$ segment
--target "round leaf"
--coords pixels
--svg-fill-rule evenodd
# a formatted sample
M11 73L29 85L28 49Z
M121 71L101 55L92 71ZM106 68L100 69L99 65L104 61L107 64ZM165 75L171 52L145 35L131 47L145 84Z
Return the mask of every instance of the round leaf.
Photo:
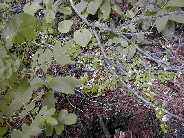
M52 117L48 117L46 120L46 121L49 125L54 126L58 124L57 120L56 119Z
M64 130L64 125L62 124L58 124L60 125L55 126L55 130L57 135L61 135L61 134Z
M72 64L73 62L70 57L67 53L67 51L66 47L63 47L55 46L53 51L54 55L54 57L57 63L62 65L67 64Z
M82 30L78 30L74 32L74 41L79 45L83 47L86 47L91 39L92 37L92 36L91 32L87 29L80 29Z
M65 20L61 22L58 24L58 29L60 33L68 33L70 30L73 23L72 20Z
M72 125L76 123L77 122L77 118L76 114L70 113L65 117L64 122L64 124L67 125Z

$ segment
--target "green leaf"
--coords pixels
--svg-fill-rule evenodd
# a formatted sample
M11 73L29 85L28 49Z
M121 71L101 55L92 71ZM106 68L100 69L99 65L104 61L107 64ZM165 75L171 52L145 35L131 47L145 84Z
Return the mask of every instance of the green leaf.
M60 124L54 127L57 135L61 135L61 134L64 130L64 124Z
M124 38L114 37L112 40L112 42L117 44L120 43L122 47L128 47L128 43L127 40L123 39Z
M57 120L56 119L52 117L48 117L46 120L47 124L50 124L48 125L54 126L58 124Z
M55 16L56 13L52 10L50 10L46 11L46 13L45 19L46 23L48 23L52 24L54 22Z
M184 7L184 0L169 0L166 6L167 7Z
M70 30L73 24L73 21L71 20L65 20L61 22L58 24L58 29L60 33L68 33Z
M54 91L61 92L67 94L74 94L74 88L79 85L80 85L79 80L78 80L73 77L55 77L57 78L53 78L49 83L49 85Z
M34 15L38 10L42 8L38 2L32 2L31 4L29 3L26 4L23 9L24 13L30 14L30 15L34 16Z
M63 109L63 110L60 111L58 116L58 120L62 123L68 114L68 111Z
M20 130L14 129L11 134L11 138L22 138L22 134Z
M30 125L24 124L22 126L22 131L18 130L13 130L13 132L11 136L13 138L30 138L34 136L36 136L42 132L41 126L42 127L43 127L46 120L48 119L48 122L53 121L54 121L55 124L55 120L51 119L50 119L53 114L54 116L55 110L55 108L47 109L47 106L43 106L45 107L42 107L38 114L36 115L34 119Z
M79 45L83 47L86 47L91 39L92 37L92 36L91 32L87 29L80 29L82 30L78 30L74 32L74 41Z
M89 14L95 15L100 6L102 2L102 0L92 0L94 1L90 1L88 5L87 10Z
M0 127L0 137L2 137L8 130L8 128L4 127Z
M32 65L34 67L39 66L45 71L46 71L50 64L51 64L53 55L52 51L49 49L43 50L45 49L39 49L35 54L32 59L33 60Z
M43 3L46 8L46 10L52 10L53 8L54 0L43 0Z
M124 14L123 13L121 8L119 8L121 7L115 4L112 6L112 10L113 10L120 15ZM128 12L128 11L127 10L127 12Z
M111 5L110 0L105 0L100 8L101 11L103 15L103 17L105 20L108 19L111 11Z
M67 48L65 47L55 46L53 51L55 60L56 60L56 63L63 65L68 64L72 64L73 62L70 57L67 53Z
M54 96L54 93L51 91L49 91L45 96L43 103L43 105L47 105L48 108L54 108L55 106L56 100Z
M16 129L14 130L13 131L11 135L11 138L31 138L32 136L36 136L42 132L42 130L37 126L30 126L23 124L22 131Z
M158 77L158 79L162 82L163 82L167 81L172 80L176 77L176 73L174 72L164 71L160 71Z
M162 33L166 39L171 39L175 34L174 35L175 31L175 27L176 29L175 24L176 23L169 21L168 24L167 24L165 29Z
M46 81L45 83L44 80L42 78L36 77L34 78L30 81L30 85L33 87L41 87L42 85L46 85Z
M136 45L132 45L134 44L130 45L127 49L128 50L127 53L127 59L132 59L136 52Z
M22 129L22 138L30 138L30 137L39 135L42 131L42 130L39 126L35 125L32 125L32 123L29 127L27 124L23 124Z
M30 41L35 39L36 35L36 33L39 29L39 25L40 25L37 19L33 16L23 13L15 17L15 20L13 22L17 23L15 25L14 23L14 28L16 28L16 33L13 38L13 42L15 43L19 43L19 44L24 42L26 41Z
M71 7L65 6L61 5L63 6L60 6L59 10L57 10L65 15L71 15L72 14L72 10Z
M87 6L87 2L83 0L82 0L77 4L76 3L75 7L79 13L81 13L85 10Z
M51 137L53 133L54 129L54 127L49 125L46 125L46 129L45 133L47 137Z
M157 18L155 23L158 31L161 32L165 29L169 19L169 16L165 16L163 17L159 17Z
M76 114L72 113L68 113L68 111L66 110L61 110L59 113L58 120L62 123L66 125L71 125L76 123L77 122L77 118Z
M184 23L184 15L172 15L174 16L170 16L169 19L170 20L174 21L178 23Z
M76 123L77 122L77 118L76 114L72 113L69 113L65 118L63 123L66 125L72 125Z
M33 88L30 87L26 89L24 88L20 88L23 90L18 89L15 96L14 97L14 98L11 103L7 109L7 115L9 116L11 115L18 110L20 110L20 108L30 101L30 100L32 97L33 92Z

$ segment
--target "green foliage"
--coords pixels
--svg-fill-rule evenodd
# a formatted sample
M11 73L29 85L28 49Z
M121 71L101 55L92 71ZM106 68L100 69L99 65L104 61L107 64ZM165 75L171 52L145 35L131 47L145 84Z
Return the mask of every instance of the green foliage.
M42 132L41 127L45 122L46 121L48 123L52 123L56 121L52 116L53 114L54 116L55 110L54 108L48 109L47 110L47 106L44 106L35 117L31 124L32 125L23 124L22 129L22 131L18 130L14 130L11 136L13 138L29 138L33 136L36 136ZM52 120L52 122L49 121Z
M48 136L54 133L60 135L64 130L64 125L74 125L77 121L77 117L74 113L70 113L66 110L56 111L55 106L56 101L55 93L64 94L74 94L74 90L77 86L81 86L82 92L96 95L100 95L105 91L112 91L118 87L121 79L126 82L131 81L139 89L143 90L142 93L149 101L154 102L155 100L151 85L154 80L158 80L162 83L175 79L177 73L169 71L163 71L158 68L155 69L156 65L147 65L143 57L137 51L140 42L147 42L146 33L141 34L142 31L150 32L150 28L156 27L158 31L166 37L169 33L173 34L176 25L184 23L184 18L183 14L175 15L175 12L179 12L184 5L183 0L157 0L157 6L140 1L134 0L130 0L127 7L120 7L121 1L105 0L80 0L74 1L74 5L80 16L88 17L91 22L91 15L97 19L90 25L102 25L102 27L85 26L84 24L77 20L76 16L73 12L72 7L68 1L54 0L33 1L24 5L22 12L15 14L10 10L12 1L10 0L0 3L0 10L2 17L0 20L0 30L1 34L0 47L0 118L0 123L4 125L0 129L0 137L10 134L12 138L28 138L36 136L45 130ZM62 68L69 64L74 64L84 66L84 69L89 69L89 73L80 76L80 81L74 77L65 75L53 77L48 74L50 66L58 66ZM101 51L97 42L97 38L91 33L95 30L101 35L100 40L110 62L107 69ZM20 128L12 128L9 124L18 122L13 122L14 118L23 123L19 124ZM115 72L120 69L124 74L114 76L108 69L112 69ZM25 65L24 58L26 55L29 60L28 65ZM120 64L124 65L121 69L115 67ZM60 35L67 39L60 41ZM167 127L163 123L161 127L163 130ZM108 32L105 27L109 27L112 31ZM36 102L41 102L42 106L38 106ZM121 26L120 22L125 22L126 24ZM21 53L17 55L17 51L24 51ZM160 119L163 115L156 115ZM41 10L40 14L34 14ZM31 121L26 123L26 119ZM119 19L116 22L114 18ZM140 7L139 11L136 7Z
M37 136L38 134L42 133L42 130L48 127L56 129L58 136L64 129L64 124L68 125L72 124L76 122L76 115L70 113L68 117L61 122L60 123L56 117L55 103L56 101L54 94L56 91L61 92L67 94L73 94L75 86L80 85L79 81L72 77L60 77L52 78L47 77L48 81L44 81L42 77L40 80L37 76L36 78L32 69L36 70L39 66L46 72L49 66L55 62L63 65L67 64L74 63L70 58L70 57L67 53L68 46L61 46L61 42L55 41L54 42L47 39L40 39L38 34L46 33L51 32L55 18L56 11L59 11L59 7L60 3L54 3L54 1L44 1L43 3L46 7L42 7L39 2L35 2L26 4L23 9L24 12L19 14L8 17L8 21L2 19L2 36L0 48L0 76L1 74L0 83L1 81L0 88L1 95L0 106L0 115L1 113L0 123L5 125L4 127L0 127L0 135L1 137L7 134L7 132L14 138L29 138L33 136ZM9 51L13 44L17 49L18 47L25 51L29 48L31 50L35 51L31 63L32 67L31 68L24 66L23 55L15 54ZM16 128L12 131L11 125L9 128L8 123L12 123L13 118L20 119L23 124L20 125L20 128ZM62 30L61 33L68 33L65 31L70 31L71 26L73 23L66 22L62 22L60 29ZM38 20L34 15L39 9L43 9L45 13L45 18ZM36 104L39 100L43 100L43 107L40 107L40 111ZM30 119L30 123L24 122L23 118L27 118L29 115ZM29 72L28 78L23 72ZM39 89L43 89L41 93L36 93ZM68 30L62 26L69 25ZM45 86L50 91L46 92L44 89ZM53 44L53 48L48 48L46 47ZM6 23L7 21L7 25L3 25ZM47 33L45 36L49 36ZM53 8L58 8L57 10ZM32 77L35 78L31 80ZM36 45L35 47L32 45Z
M50 88L51 87L54 91L59 92L61 92L67 94L72 94L75 92L73 91L75 87L80 85L79 81L76 79L72 77L57 77L55 78L51 79L48 84Z
M166 6L169 7L184 7L184 1L182 0L169 0Z
M4 127L0 127L0 137L4 137L2 136L7 132L8 128Z
M37 51L33 57L33 63L32 63L34 68L35 67L38 65L45 71L49 66L51 64L53 55L52 51L49 49L43 50L45 49L41 49L37 50Z
M23 9L24 13L29 14L33 16L34 16L34 15L38 10L42 8L38 2L34 2L30 3L27 3L24 7Z
M14 96L12 101L10 105L8 107L6 112L8 116L13 115L13 113L20 109L20 108L28 102L29 102L32 97L33 89L34 88L18 88L18 91L16 91L16 95Z
M158 77L158 79L162 82L169 81L170 80L174 80L174 79L176 75L176 73L167 71L160 71Z
M87 11L89 14L95 15L100 6L102 2L102 0L94 0L92 2L91 0L88 4Z
M74 41L79 45L83 47L86 47L91 39L92 37L92 36L91 32L87 29L81 29L74 32Z
M166 29L166 28L169 18L168 16L163 16L165 17L157 18L155 23L156 23L157 30L160 32L161 32Z
M82 0L77 4L75 6L76 8L79 13L85 12L83 11L87 8L87 4L88 4L86 1Z
M63 47L62 48L60 43L59 43L54 46L53 50L51 50L47 48L48 49L41 49L37 50L37 51L33 57L33 67L40 66L38 67L42 68L45 72L47 69L51 64L54 60L55 59L57 64L62 64L60 65L68 64L72 64L73 62L70 57L67 53L68 45L67 45Z
M54 127L55 130L57 135L60 135L64 130L64 125L62 124L60 124Z
M79 54L80 56L81 49L80 45L75 44L72 42L67 42L66 45L68 47L68 51L67 49L68 53L72 59L74 59L78 58Z
M111 4L110 0L105 0L100 8L101 11L103 15L103 19L106 19L104 20L108 19L111 12Z
M178 23L184 23L184 16L182 15L173 15L175 16L171 16L170 15L169 20L174 21Z
M59 10L59 12L63 13L65 15L71 15L72 14L72 10L71 7L67 6L62 6Z
M73 23L71 20L65 20L63 21L58 24L58 29L60 33L65 33L69 32Z
M30 41L34 39L35 39L36 35L36 31L38 30L39 24L36 18L32 16L25 14L21 14L17 16L15 20L17 21L18 19L18 21L17 25L15 24L13 25L19 26L17 29L17 31L14 37L13 38L13 42L16 43L22 43L26 41ZM13 22L15 22L14 20Z
M76 115L72 113L68 113L68 111L66 110L62 110L59 112L58 119L61 123L62 123L66 125L72 125L76 123L77 121L77 116Z
M68 49L67 45L63 46L65 47L55 46L53 50L54 57L56 61L56 63L63 65L66 64L70 64L74 63L71 59L67 52L67 47Z
M24 14L21 14L17 15L13 21L12 22L13 24L12 25L16 27L16 32L13 38L13 42L16 43L20 44L21 43L28 41L34 40L36 36L36 32L37 32L39 27L39 23L35 17L27 14L22 13Z

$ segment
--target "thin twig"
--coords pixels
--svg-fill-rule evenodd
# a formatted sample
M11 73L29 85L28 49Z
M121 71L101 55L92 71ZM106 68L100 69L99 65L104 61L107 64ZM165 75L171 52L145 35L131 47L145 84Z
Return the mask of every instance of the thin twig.
M68 97L66 97L66 98L68 102L73 108L78 110L82 112L84 112L82 110L73 105L70 101Z
M137 47L137 51L143 55L148 59L153 61L163 68L165 69L163 70L174 71L184 73L184 67L180 66L176 66L174 67L170 65L169 65L163 61L159 59L153 57L147 52L142 50L141 48Z
M83 22L85 22L88 26L93 27L93 25L92 25L88 22L86 18L81 15L79 11L78 13L78 11L75 7L74 2L73 4L73 0L70 0L70 2L71 6L77 15L81 18Z
M158 107L150 102L148 101L137 93L139 93L137 90L133 89L131 85L129 83L127 86L128 90L133 92L134 96L135 94L136 96L137 97L143 101L145 103L150 106L150 105L154 108L156 108L160 110L162 110L167 114L172 117L177 118L179 120L184 122L184 118L181 117L172 113L165 109Z
M166 16L171 16L180 15L184 15L184 11L175 11L173 12L165 13L158 15L154 16L150 16L140 15L136 17L131 20L125 22L120 26L123 27L127 27L127 25L134 24L137 22L142 21L144 21L150 19L155 20L156 18L160 18Z

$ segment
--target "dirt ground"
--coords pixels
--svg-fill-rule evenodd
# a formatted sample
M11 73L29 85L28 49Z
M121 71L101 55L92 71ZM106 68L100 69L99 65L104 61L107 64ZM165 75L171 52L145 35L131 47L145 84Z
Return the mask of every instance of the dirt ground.
M103 138L107 137L111 138L119 138L120 132L122 138L159 138L163 136L160 132L159 121L157 120L153 109L149 108L138 102L132 97L127 95L126 93L120 90L112 92L108 92L104 95L100 97L94 98L83 97L77 96L65 97L60 97L58 100L58 109L67 109L70 111L75 111L79 117L78 122L76 125L66 127L64 132L61 137L64 138Z

